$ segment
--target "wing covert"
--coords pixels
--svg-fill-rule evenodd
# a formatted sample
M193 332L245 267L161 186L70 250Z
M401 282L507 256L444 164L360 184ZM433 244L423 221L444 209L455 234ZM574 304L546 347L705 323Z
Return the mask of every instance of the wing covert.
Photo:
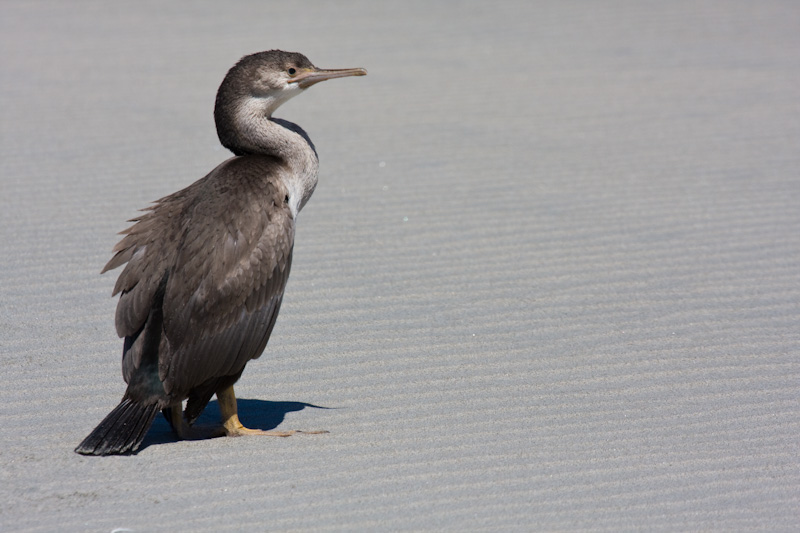
M167 390L186 390L208 379L237 372L251 359L258 356L264 349L279 309L290 268L294 234L294 221L288 206L287 192L279 179L264 180L264 176L278 176L285 169L270 158L263 158L257 175L253 175L253 159L250 155L245 176L235 163L239 158L234 158L225 171L236 176L237 191L210 191L210 197L236 198L237 205L218 206L211 202L197 205L183 228L184 238L168 281L164 298L164 333L171 347L170 354L159 354L159 374ZM203 224L191 223L200 219Z

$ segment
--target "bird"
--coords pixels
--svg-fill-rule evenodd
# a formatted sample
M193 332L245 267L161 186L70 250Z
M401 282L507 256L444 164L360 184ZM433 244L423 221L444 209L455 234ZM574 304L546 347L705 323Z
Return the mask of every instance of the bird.
M334 78L367 75L364 68L319 69L300 53L271 50L243 56L227 73L218 90L213 111L219 142L234 154L192 185L154 202L123 232L101 274L124 265L111 295L119 295L115 316L116 333L123 339L122 372L127 388L122 400L74 450L83 455L114 455L136 453L160 410L180 439L201 439L219 436L260 435L286 436L299 432L251 429L239 422L234 387L249 360L258 358L264 350L277 319L292 262L296 219L317 185L318 158L315 146L300 126L272 115L282 104L317 83ZM218 426L200 427L193 424L215 394L218 400L222 420Z

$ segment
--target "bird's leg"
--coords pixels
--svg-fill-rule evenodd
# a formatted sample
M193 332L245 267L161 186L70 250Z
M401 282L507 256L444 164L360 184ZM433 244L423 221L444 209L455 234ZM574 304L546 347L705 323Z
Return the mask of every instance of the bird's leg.
M287 431L251 429L243 426L238 417L237 402L232 385L222 390L217 392L218 403L220 408L224 431L226 435L230 436L251 435L259 435L283 437L287 437L296 434L304 433L313 434L327 433L327 431L309 431L289 430Z
M171 415L171 423L180 440L199 440L216 437L225 436L227 432L220 426L209 427L199 426L190 426L186 421L182 415L182 403L170 407Z

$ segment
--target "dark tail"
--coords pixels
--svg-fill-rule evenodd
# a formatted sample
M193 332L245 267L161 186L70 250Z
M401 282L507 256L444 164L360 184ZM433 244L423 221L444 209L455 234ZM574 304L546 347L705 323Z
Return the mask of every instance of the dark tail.
M74 451L80 454L87 455L104 455L123 454L135 452L141 444L156 415L160 409L158 404L140 405L125 397L121 402L92 432Z

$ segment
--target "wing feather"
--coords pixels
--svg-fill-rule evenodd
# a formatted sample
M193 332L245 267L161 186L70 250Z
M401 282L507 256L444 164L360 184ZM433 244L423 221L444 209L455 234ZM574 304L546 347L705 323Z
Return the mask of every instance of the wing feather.
M280 178L286 170L276 159L260 156L234 157L188 188L158 201L126 231L104 271L127 263L116 284L114 294L121 293L116 316L117 331L121 336L132 337L142 330L154 306L163 306L163 328L158 357L159 374L167 393L187 394L190 389L212 378L237 374L251 358L258 357L265 347L278 313L290 268L294 234L294 221L286 201L287 193ZM123 368L137 368L142 358L141 350L127 349ZM155 302L156 290L166 274L167 279L162 302Z

